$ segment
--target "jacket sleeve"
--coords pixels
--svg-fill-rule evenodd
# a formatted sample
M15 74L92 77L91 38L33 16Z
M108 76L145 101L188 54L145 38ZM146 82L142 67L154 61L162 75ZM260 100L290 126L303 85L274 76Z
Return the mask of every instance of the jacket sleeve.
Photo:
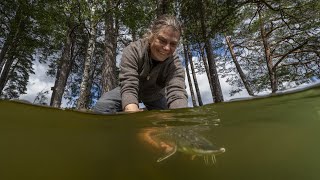
M168 106L170 109L183 108L184 108L188 106L187 99L187 95L185 81L185 72L181 62L178 56L174 54L173 59L174 57L173 61L170 65L166 83L166 94Z
M139 58L139 54L137 50L137 47L132 42L132 44L126 47L123 51L120 64L120 71L119 75L120 85L122 100L122 108L123 108L129 104L139 104L138 99L139 83L138 64Z

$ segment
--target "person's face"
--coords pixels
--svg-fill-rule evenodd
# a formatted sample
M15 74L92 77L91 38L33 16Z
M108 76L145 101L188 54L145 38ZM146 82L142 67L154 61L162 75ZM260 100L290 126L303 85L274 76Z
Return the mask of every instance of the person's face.
M157 61L163 61L165 60L174 53L178 45L179 40L180 36L180 33L173 28L168 26L163 28L162 28L156 36L155 34L150 43L151 57L153 59Z

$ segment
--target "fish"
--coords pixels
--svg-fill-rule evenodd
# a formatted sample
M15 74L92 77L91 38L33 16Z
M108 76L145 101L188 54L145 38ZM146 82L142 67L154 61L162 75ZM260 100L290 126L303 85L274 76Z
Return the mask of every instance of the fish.
M215 156L223 153L227 150L223 147L219 147L215 145L210 141L203 136L198 133L198 131L203 131L203 127L174 127L158 127L145 129L145 134L144 139L150 144L155 147L163 150L164 155L156 160L159 162L166 160L177 152L181 152L185 154L191 155L191 159L195 159L197 157L203 157L205 164L216 163L216 158Z

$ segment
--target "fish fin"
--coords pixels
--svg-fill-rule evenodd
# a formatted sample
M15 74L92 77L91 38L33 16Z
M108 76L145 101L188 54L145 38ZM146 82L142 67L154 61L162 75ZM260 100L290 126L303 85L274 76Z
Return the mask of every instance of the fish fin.
M174 154L175 154L177 150L177 146L174 146L173 150L164 156L159 158L157 161L158 162L160 162L168 158Z
M214 154L212 154L211 157L212 163L215 164L216 163L216 159Z

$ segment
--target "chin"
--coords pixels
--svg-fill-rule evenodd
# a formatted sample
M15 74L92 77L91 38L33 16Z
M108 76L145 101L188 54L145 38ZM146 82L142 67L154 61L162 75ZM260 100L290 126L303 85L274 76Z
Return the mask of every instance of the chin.
M161 56L159 59L158 57L159 61L164 61L170 56Z
M164 61L168 58L162 58L157 61Z

